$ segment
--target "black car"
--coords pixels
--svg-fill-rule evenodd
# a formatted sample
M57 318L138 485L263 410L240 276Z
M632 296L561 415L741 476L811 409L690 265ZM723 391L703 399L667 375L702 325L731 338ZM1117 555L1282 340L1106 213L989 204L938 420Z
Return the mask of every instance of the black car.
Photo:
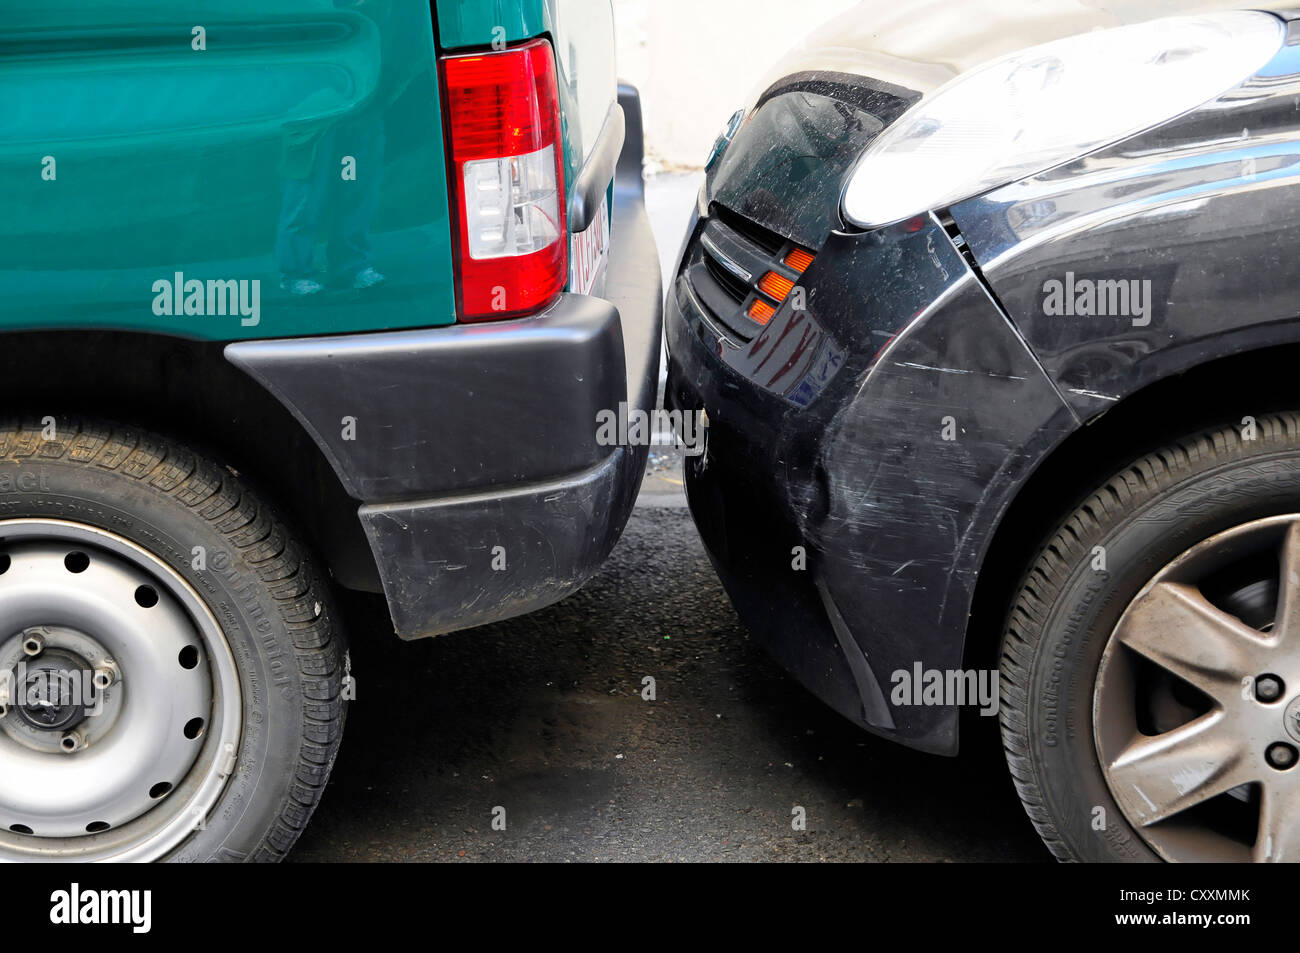
M1049 1L1007 14L1008 3L864 4L819 32L784 62L753 106L735 116L716 146L666 305L670 406L708 422L705 450L686 465L690 507L719 575L746 625L805 686L864 729L928 752L955 755L964 713L998 715L1012 776L1031 819L1057 858L1087 860L1295 860L1300 858L1300 132L1300 11L1221 11L1218 4L1171 4Z

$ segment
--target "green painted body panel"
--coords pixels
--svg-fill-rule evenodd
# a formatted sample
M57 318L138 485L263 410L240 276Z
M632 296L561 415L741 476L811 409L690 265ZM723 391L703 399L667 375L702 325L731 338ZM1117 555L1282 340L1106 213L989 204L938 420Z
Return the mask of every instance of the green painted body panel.
M552 34L554 0L437 0L437 13L440 44L447 50L475 47L488 47L498 40L510 43Z
M0 0L0 331L92 327L145 331L210 340L286 337L440 325L454 322L453 271L434 33L429 5L411 0ZM280 288L285 277L316 279L325 289L313 295L292 295ZM364 290L352 290L353 277L370 266L387 280Z
M83 328L132 330L218 341L320 335L445 325L455 322L453 248L436 48L487 48L502 34L508 43L545 35L557 49L567 188L570 192L615 95L612 11L607 0L438 0L436 37L430 6L420 0L40 0L0 1L0 331ZM356 291L352 279L367 266L386 276L381 284ZM292 294L285 286L305 278L324 286L315 294Z

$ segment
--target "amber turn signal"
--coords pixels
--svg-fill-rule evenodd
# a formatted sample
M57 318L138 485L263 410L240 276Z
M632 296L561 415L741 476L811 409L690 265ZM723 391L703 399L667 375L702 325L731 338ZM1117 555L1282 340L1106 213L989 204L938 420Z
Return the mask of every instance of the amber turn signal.
M751 305L747 312L750 318L761 325L766 325L775 313L775 309L766 302L760 299L756 299Z
M768 272L758 283L759 290L778 302L783 301L794 287L794 282L787 278L774 272Z
M787 254L784 260L784 264L800 274L804 273L814 260L815 256L811 253L799 248L795 248Z

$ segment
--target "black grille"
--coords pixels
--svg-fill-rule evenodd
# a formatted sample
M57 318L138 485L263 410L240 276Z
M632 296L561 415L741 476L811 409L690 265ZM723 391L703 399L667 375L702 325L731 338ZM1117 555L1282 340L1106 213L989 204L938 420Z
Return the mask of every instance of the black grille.
M724 268L712 254L704 254L703 260L709 274L727 294L739 303L744 301L750 292L750 288L741 279Z
M701 223L687 258L683 277L708 315L724 334L738 342L751 341L766 324L750 317L749 311L756 301L764 302L773 309L780 309L782 302L758 289L759 283L768 272L774 272L797 283L802 276L783 261L797 245L785 238L721 206L713 205L709 218Z
M784 237L761 226L743 217L720 205L713 205L713 215L731 229L771 255L776 257L789 243Z

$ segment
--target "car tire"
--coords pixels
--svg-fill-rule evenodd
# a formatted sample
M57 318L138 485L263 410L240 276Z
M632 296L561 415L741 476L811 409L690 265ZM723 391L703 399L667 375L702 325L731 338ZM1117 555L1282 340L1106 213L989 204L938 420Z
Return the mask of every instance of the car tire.
M20 707L19 681L10 676L11 703L0 723L0 856L10 859L225 861L278 861L288 853L318 804L339 747L345 716L346 653L329 592L307 551L235 473L169 439L122 425L48 418L0 423L0 667L34 680L32 664L61 669L31 684L77 685L75 674L94 671L107 687L94 697L95 718L71 704L76 692L49 696L69 706ZM96 767L96 784L77 783L77 759ZM64 717L82 718L52 732L33 719ZM64 800L26 795L43 787ZM5 782L29 771L28 784ZM58 733L63 754L50 747Z
M1005 625L1000 662L1002 734L1010 771L1026 811L1050 851L1061 861L1241 860L1296 859L1284 832L1300 825L1294 811L1281 818L1285 798L1271 792L1300 778L1275 766L1273 745L1300 744L1295 735L1300 672L1286 679L1285 697L1260 700L1256 669L1291 665L1291 627L1281 625L1278 593L1286 591L1289 547L1300 550L1300 415L1286 412L1209 430L1172 442L1123 468L1085 499L1049 537L1023 579ZM1277 827L1285 837L1262 836ZM1300 566L1292 577L1300 588Z

